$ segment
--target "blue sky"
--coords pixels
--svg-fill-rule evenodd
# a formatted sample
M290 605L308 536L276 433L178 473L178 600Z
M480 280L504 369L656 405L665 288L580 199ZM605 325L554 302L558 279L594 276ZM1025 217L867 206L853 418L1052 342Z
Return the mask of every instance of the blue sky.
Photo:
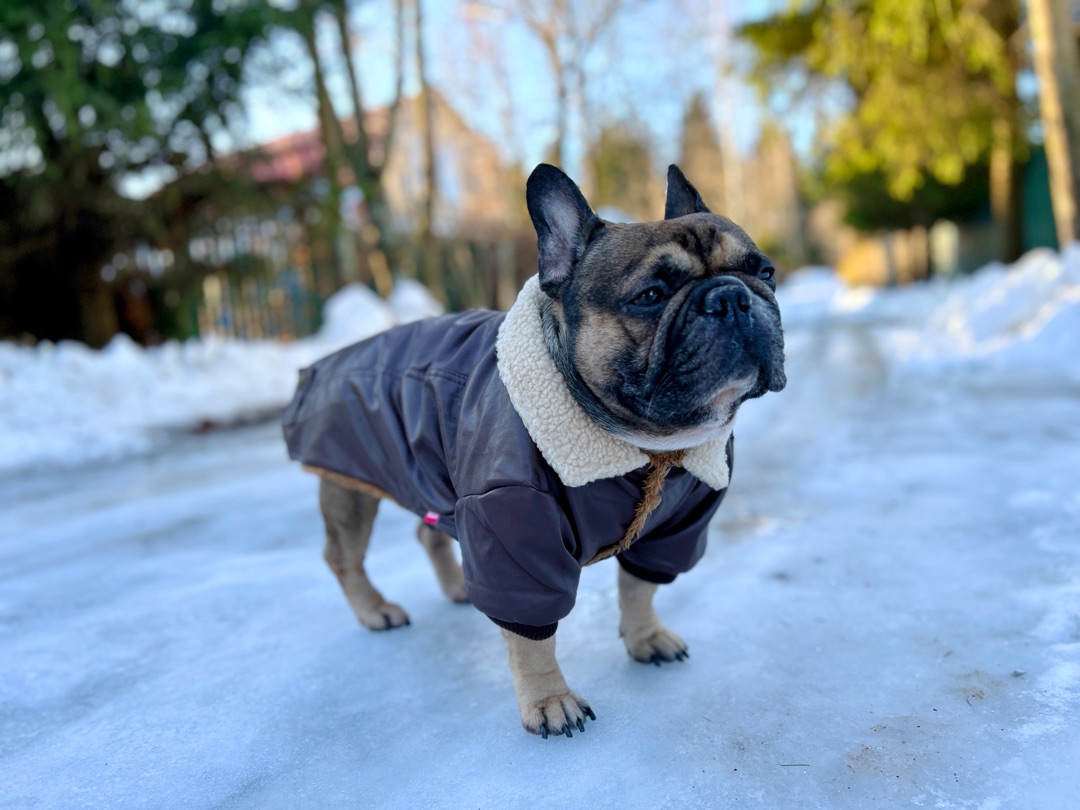
M777 0L728 1L716 0L637 0L593 52L588 63L591 128L606 119L637 118L652 134L660 164L676 158L683 110L689 98L700 90L721 101L713 114L724 121L743 152L753 146L763 110L753 91L733 76L718 77L718 62L737 67L741 50L719 31L724 10L731 24L761 16L777 6ZM525 27L511 19L469 28L462 2L427 0L425 27L432 83L448 98L471 126L489 135L511 157L520 158L527 167L541 160L554 135L554 90L550 71L538 42ZM308 70L298 52L297 68L270 87L253 88L248 95L250 141L257 142L316 126L312 95L303 89ZM393 4L388 0L374 0L357 8L353 23L359 36L358 63L369 107L389 102L393 91ZM505 83L496 74L500 67L476 52L475 37L479 29L501 53ZM582 123L576 120L571 148L571 163L583 153ZM417 82L411 64L406 74L406 93L416 92ZM344 83L340 79L335 83L338 97L344 99ZM286 51L293 46L283 42L279 46Z

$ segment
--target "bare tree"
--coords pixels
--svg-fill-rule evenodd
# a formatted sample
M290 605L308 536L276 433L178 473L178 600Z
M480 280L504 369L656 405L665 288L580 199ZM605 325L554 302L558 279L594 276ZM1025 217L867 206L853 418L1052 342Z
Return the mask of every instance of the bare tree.
M707 0L705 11L709 33L709 49L713 64L713 95L714 115L718 123L718 131L723 170L724 204L723 214L738 222L745 222L747 208L744 191L743 161L737 145L734 129L736 117L733 79L731 73L732 28L725 0Z
M438 259L433 229L438 191L438 169L436 160L435 129L436 103L429 80L427 63L423 0L411 0L414 6L414 39L416 67L420 90L419 107L423 144L425 182L418 229L425 281L437 297L446 300L445 285L441 276L441 264Z
M395 254L389 208L383 185L383 175L392 146L402 97L404 49L404 0L395 0L396 49L395 62L395 92L389 108L381 142L377 149L363 103L362 88L354 61L354 39L346 0L310 0L297 10L303 17L298 26L313 66L318 113L326 154L326 168L334 199L338 199L343 171L347 166L364 196L370 220L362 235L365 241L370 265L376 286L381 294L388 295L392 286L389 261ZM355 122L355 132L350 139L332 102L327 87L327 69L333 62L330 56L321 52L315 35L319 13L329 14L338 36L338 45L348 80L350 111Z
M1020 30L1020 0L999 0L989 6L984 13L1004 45L1001 90L993 109L992 138L990 157L990 200L992 214L1001 234L1000 254L1005 261L1015 261L1020 255L1023 247L1021 169L1018 156L1026 142L1022 133L1023 123L1022 104L1016 89L1018 75L1025 60L1022 37L1016 36Z
M584 121L587 117L587 79L586 62L600 40L609 32L618 14L641 0L474 0L473 4L497 11L522 23L537 39L544 50L553 79L556 99L556 132L553 148L553 158L565 168L568 164L568 150L571 111L576 108Z
M465 52L469 55L466 70L471 73L468 77L463 71L451 78L469 97L471 105L480 106L486 103L495 105L500 126L500 139L508 154L519 160L524 150L519 123L516 119L510 60L503 45L503 35L498 25L505 20L505 13L478 2L468 2L461 7L467 38ZM469 81L475 74L476 61L487 65L489 70L480 81Z
M435 139L435 123L436 107L429 80L426 55L426 41L423 22L423 0L413 0L415 19L415 58L420 91L422 129L424 148L425 189L419 228L421 238L426 244L431 242L436 200L438 193Z
M1069 0L1028 0L1028 15L1034 54L1034 64L1039 83L1040 113L1043 125L1055 224L1060 245L1080 238L1080 209L1077 204L1080 193L1080 68L1073 24L1070 18Z

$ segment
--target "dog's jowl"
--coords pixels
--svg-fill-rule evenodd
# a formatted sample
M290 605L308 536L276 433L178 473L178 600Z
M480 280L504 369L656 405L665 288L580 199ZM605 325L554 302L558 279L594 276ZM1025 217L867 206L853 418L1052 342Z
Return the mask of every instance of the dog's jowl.
M360 623L375 631L409 624L405 609L386 599L367 577L363 560L380 498L391 498L420 517L418 534L449 600L471 603L503 630L523 725L533 734L570 736L595 717L589 703L567 685L554 656L557 623L573 609L581 567L614 556L617 566L621 634L632 658L647 663L682 660L688 654L685 642L662 624L651 607L656 588L693 567L705 550L708 523L724 497L733 461L732 422L742 402L785 387L783 341L772 266L745 233L730 220L711 213L677 167L670 168L664 221L616 225L597 218L572 180L553 166L540 165L528 180L527 203L538 236L539 268L508 313L470 311L398 327L329 356L306 370L283 424L290 455L320 477L320 501L326 529L325 555ZM457 564L452 538L460 544L462 565Z

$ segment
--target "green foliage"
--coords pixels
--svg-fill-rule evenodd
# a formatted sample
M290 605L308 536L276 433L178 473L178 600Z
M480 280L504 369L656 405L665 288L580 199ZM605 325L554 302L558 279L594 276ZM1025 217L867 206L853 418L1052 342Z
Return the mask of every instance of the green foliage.
M848 194L882 184L891 198L922 208L940 198L947 188L962 183L971 171L984 171L990 152L998 146L1004 120L1008 134L1017 132L1020 105L1016 95L1018 0L860 0L816 0L808 5L741 28L740 35L756 47L755 79L765 89L779 76L789 79L793 71L807 82L846 89L849 111L823 129L825 179L831 185L852 184ZM1023 142L1008 145L1019 155Z
M916 226L929 227L940 218L958 221L968 220L986 207L989 189L989 173L984 165L977 170L969 170L958 184L948 185L930 177L914 191L910 199L900 201L890 191L886 179L879 173L855 174L837 187L836 192L845 204L845 221L855 228L866 231L905 229Z
M754 46L754 64L750 77L764 96L768 95L794 74L804 84L809 67L806 63L806 54L814 43L815 24L824 12L824 4L816 4L807 9L792 8L786 12L759 21L747 23L738 29L737 35Z
M252 47L260 42L276 13L262 2L207 0L91 0L47 0L34 4L0 4L0 112L2 116L5 159L0 176L18 172L56 176L74 153L93 152L100 166L113 176L154 165L175 166L203 162L207 157L207 144L240 113L238 99L245 58Z
M110 291L103 287L99 268L113 253L139 239L157 241L189 215L194 204L231 192L230 184L210 170L215 142L231 145L229 135L241 118L239 96L249 56L261 45L279 12L259 0L41 0L35 3L1 3L0 10L0 269L12 305L0 315L0 332L30 332L40 337L77 337L99 345L116 329ZM149 201L135 201L119 193L120 184L145 172L152 172L158 181L178 181Z

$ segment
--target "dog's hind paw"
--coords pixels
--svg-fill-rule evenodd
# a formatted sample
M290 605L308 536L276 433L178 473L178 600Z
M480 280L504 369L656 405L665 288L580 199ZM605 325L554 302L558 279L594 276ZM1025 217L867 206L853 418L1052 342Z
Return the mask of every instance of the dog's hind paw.
M659 666L663 662L682 661L689 657L688 647L681 637L661 625L659 628L649 634L636 637L628 637L624 639L629 654L638 662Z
M382 631L410 625L410 621L408 615L402 607L390 602L383 602L373 608L364 610L356 610L357 617L361 624L373 631Z
M522 712L522 723L525 730L546 739L550 736L564 735L568 737L573 737L573 729L584 732L586 718L595 721L596 717L588 703L574 692L568 692L532 702Z

